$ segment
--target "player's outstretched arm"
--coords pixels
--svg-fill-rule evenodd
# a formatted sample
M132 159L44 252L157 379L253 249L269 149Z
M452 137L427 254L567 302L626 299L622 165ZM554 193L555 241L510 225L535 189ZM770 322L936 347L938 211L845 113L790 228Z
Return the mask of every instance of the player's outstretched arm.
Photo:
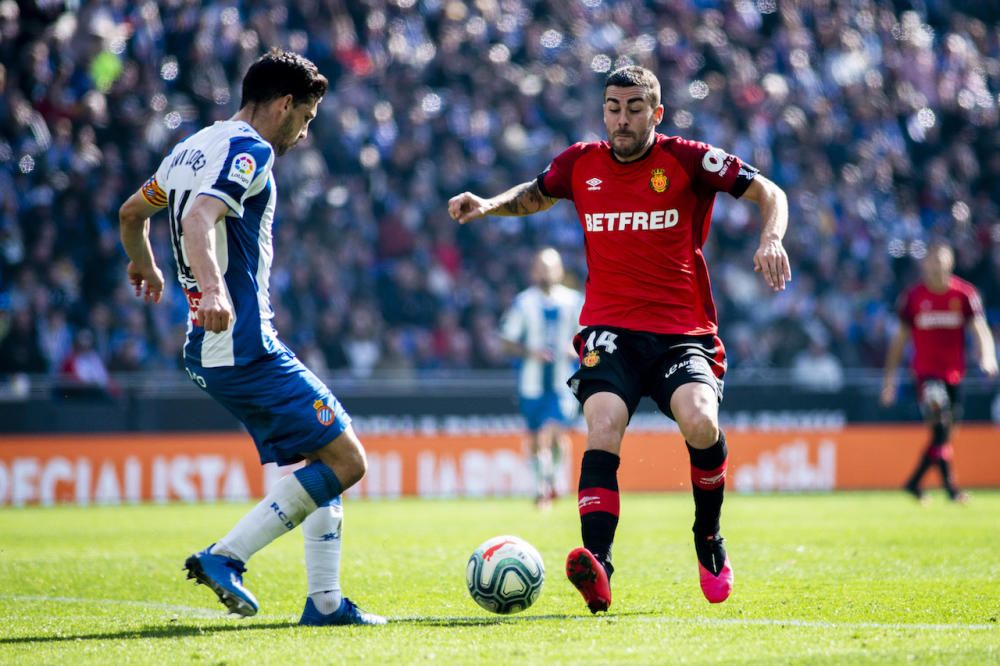
M451 198L448 205L449 215L461 224L489 215L508 216L522 216L546 210L556 203L557 199L546 196L541 191L536 179L518 185L495 197L485 199L470 192L465 192Z
M130 260L127 270L128 278L135 291L136 296L142 296L145 301L160 302L164 284L162 272L157 266L149 240L149 218L162 208L149 203L140 191L136 191L119 209L120 236L123 247Z
M895 402L897 391L896 377L898 368L903 356L903 351L911 335L910 327L904 323L900 323L898 330L891 340L887 353L884 370L883 384L880 396L881 405L888 407Z
M758 174L750 184L743 197L756 203L760 210L762 218L762 224L760 245L753 258L755 272L761 272L767 285L776 291L784 290L787 282L791 281L790 263L782 242L788 223L788 209L787 198L783 190L770 180Z
M991 378L998 376L998 364L995 343L987 321L984 315L978 314L972 319L971 326L973 332L973 336L976 340L979 356L979 365L984 374Z
M233 318L233 310L223 284L223 276L216 258L215 224L224 217L229 209L223 201L213 196L199 195L181 220L184 249L187 260L201 293L196 314L197 323L209 332L221 332L226 330Z

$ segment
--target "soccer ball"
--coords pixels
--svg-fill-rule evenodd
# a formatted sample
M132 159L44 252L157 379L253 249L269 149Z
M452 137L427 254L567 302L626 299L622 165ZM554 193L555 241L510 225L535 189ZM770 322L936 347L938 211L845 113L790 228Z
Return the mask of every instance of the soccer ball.
M538 551L527 542L515 536L506 535L492 538L481 544L469 558L466 571L466 581L471 596L483 609L500 614L518 613L531 606L538 599L544 580L544 564Z

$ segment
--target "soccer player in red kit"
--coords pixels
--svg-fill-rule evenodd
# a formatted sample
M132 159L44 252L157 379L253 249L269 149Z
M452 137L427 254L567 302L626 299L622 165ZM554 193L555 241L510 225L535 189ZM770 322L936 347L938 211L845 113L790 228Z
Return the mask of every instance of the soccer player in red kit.
M605 81L603 113L609 141L574 144L557 156L540 176L487 200L467 191L449 200L449 214L462 224L486 215L526 215L550 208L559 199L573 200L584 232L588 270L585 301L580 322L584 327L575 340L582 366L568 381L582 406L587 426L587 444L580 469L578 501L584 547L570 551L565 570L593 613L610 607L611 548L619 517L618 471L623 433L642 396L650 396L664 414L676 421L686 441L690 459L695 508L694 536L702 590L709 602L723 602L732 591L733 573L718 529L727 467L726 439L717 422L726 365L723 345L717 336L717 318L702 248L708 233L715 193L721 191L756 202L762 213L763 229L753 265L773 290L782 290L792 275L782 241L787 225L787 200L782 190L740 159L710 145L655 133L655 127L663 118L659 83L653 73L638 66L614 70Z
M953 275L954 257L951 247L942 243L932 243L923 262L924 280L901 295L898 311L900 326L888 349L881 399L883 405L889 406L896 400L896 373L908 338L913 338L912 368L916 381L918 400L931 431L930 440L915 470L904 486L905 490L921 501L925 498L919 484L932 465L938 465L946 492L953 501L965 501L966 495L957 488L951 468L952 448L950 444L951 427L960 415L960 383L965 373L965 328L970 328L977 343L980 369L989 377L997 376L998 367L993 338L984 314L979 296L973 285Z

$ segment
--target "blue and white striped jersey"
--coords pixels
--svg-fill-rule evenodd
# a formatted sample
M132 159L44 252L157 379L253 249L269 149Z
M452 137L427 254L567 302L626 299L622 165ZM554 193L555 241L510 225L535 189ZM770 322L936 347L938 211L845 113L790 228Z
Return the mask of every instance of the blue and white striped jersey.
M580 292L561 285L555 285L548 295L535 285L518 294L501 321L501 337L521 345L530 350L549 350L553 359L550 363L533 358L525 358L521 361L518 378L518 393L523 398L536 398L548 393L563 394L573 398L565 382L578 367L571 356L573 336L580 330L579 319L584 297Z
M188 299L191 312L184 351L185 357L205 367L244 365L266 354L283 349L272 324L273 312L269 297L269 284L272 259L272 223L276 199L276 187L271 174L275 150L250 125L242 121L220 121L177 143L141 190L148 203L168 208L171 237L178 279ZM217 197L229 207L228 215L215 226L216 259L224 277L225 289L234 309L235 319L225 332L207 333L195 323L195 313L201 296L199 287L186 257L181 220L198 195Z

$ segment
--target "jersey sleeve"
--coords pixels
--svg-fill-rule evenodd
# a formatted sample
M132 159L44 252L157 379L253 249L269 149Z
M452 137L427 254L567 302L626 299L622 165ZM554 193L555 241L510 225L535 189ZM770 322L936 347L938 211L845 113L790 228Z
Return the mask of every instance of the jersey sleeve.
M546 196L553 198L573 200L572 182L571 180L574 164L584 152L586 143L576 143L571 146L554 158L548 166L537 178L540 191Z
M672 146L675 155L685 168L694 186L702 188L712 193L725 192L737 198L743 195L759 172L756 168L744 162L738 157L706 143L682 139L678 139Z
M520 343L523 339L526 325L524 313L524 300L522 296L518 296L511 306L504 314L500 323L500 337L505 340L514 343Z
M274 158L272 147L258 138L250 136L233 137L227 142L220 142L218 149L209 158L209 162L197 193L216 197L220 199L238 216L243 216L243 206L247 197L260 191L267 181Z
M963 305L963 312L966 322L970 321L978 317L985 317L985 314L980 296L975 287L970 284L965 290L965 297Z
M151 205L159 208L163 208L167 206L167 197L166 193L160 184L165 182L167 165L169 160L169 156L162 160L160 165L155 173L147 179L140 189L140 192L144 200Z

